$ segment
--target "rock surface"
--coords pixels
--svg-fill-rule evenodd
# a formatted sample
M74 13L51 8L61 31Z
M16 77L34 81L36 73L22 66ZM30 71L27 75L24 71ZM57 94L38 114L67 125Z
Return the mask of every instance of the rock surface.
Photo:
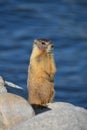
M0 93L7 93L7 91L5 87L5 83L2 77L0 75Z
M6 129L7 130L9 128L11 128L16 125L21 123L22 122L23 122L30 119L31 118L35 115L34 111L31 106L30 106L26 100L19 96L9 93L2 93L4 94L0 94L0 130L2 130Z
M28 120L12 129L10 130L87 130L87 110L84 109L79 107L75 107L74 105L67 103L57 102L59 103L55 103L49 104L48 105L49 108L54 109L43 113L36 116L31 119Z

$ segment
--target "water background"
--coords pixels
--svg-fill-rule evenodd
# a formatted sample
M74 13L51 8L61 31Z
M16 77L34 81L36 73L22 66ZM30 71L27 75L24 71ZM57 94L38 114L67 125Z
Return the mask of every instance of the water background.
M73 103L73 104L87 108L87 1L85 0L81 1L81 0L46 0L0 0L0 75L4 77L5 80L10 81L24 88L24 91L19 90L15 89L12 89L7 86L8 91L12 93L16 93L18 95L22 96L27 99L27 73L29 61L29 58L32 50L32 46L34 39L41 38L47 38L52 40L55 46L54 53L55 60L57 69L57 72L55 78L55 91L56 89L55 101L60 101Z

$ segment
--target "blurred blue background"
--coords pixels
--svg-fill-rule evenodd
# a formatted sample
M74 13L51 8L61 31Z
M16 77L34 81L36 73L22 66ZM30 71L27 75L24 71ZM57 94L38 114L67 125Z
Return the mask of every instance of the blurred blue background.
M87 108L87 1L85 0L49 0L51 1L43 0L0 0L0 75L3 76L5 80L10 81L24 88L24 91L13 89L7 87L8 91L22 96L27 99L27 73L29 61L29 58L32 50L32 46L34 39L39 38L47 38L52 40L55 46L54 53L55 60L57 68L57 72L55 78L55 91L56 89L55 101L61 101L73 103L73 104Z

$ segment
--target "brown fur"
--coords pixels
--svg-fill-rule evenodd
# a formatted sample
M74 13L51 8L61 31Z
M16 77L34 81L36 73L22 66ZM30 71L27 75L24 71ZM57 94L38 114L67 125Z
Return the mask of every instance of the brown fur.
M40 39L36 39L38 40L35 40L34 44L33 49L30 60L30 64L28 70L28 80L27 80L29 95L29 103L33 105L46 105L48 103L53 101L54 93L55 93L54 88L54 77L56 70L56 69L53 56L52 52L47 52L47 51L46 47L45 49L41 48L41 49L39 48L37 43L39 42L40 47L42 41L46 42L47 46L52 44L49 40Z

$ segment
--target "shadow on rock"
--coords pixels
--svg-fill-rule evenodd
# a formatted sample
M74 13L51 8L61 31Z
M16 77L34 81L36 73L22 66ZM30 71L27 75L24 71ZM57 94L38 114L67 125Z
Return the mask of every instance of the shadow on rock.
M47 107L49 106L45 106L37 105L33 104L32 106L34 110L36 115L50 110L52 109Z

